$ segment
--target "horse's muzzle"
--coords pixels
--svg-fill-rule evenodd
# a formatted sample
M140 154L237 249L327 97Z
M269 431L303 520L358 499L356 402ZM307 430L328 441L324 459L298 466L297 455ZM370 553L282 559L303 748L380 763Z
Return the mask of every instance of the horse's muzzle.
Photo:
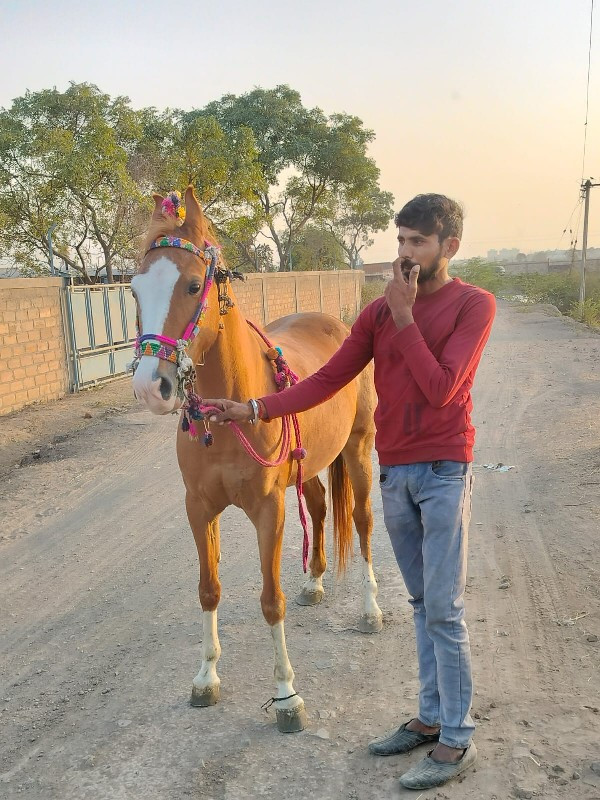
M177 386L175 369L155 357L143 356L140 360L133 378L133 388L136 398L141 402L153 413L159 415L171 413L181 407L181 399L177 396L176 386Z

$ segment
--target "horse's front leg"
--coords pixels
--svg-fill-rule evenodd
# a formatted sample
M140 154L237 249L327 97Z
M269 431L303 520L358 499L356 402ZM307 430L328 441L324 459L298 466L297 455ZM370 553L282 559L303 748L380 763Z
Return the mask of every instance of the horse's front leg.
M194 496L188 491L186 495L186 508L199 556L199 597L203 613L202 663L199 672L193 680L191 699L191 705L204 707L216 704L219 700L220 688L220 680L216 670L216 666L221 653L217 627L217 608L220 598L221 589L218 574L218 562L220 555L218 516L210 513L201 499Z
M293 684L295 676L287 652L284 628L286 601L280 585L280 567L284 521L284 491L275 489L249 515L255 525L257 532L263 582L263 590L261 596L261 604L264 617L270 627L274 645L275 662L274 675L276 682L276 691L272 700L275 707L278 729L282 732L294 732L303 730L306 725L306 714L302 698L295 692Z

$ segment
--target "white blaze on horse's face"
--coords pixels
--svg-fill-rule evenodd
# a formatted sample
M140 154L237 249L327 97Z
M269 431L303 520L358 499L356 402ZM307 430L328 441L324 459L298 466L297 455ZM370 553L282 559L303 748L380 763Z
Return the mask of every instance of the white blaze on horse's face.
M140 318L140 332L162 335L164 326L170 307L174 289L180 274L176 264L166 256L162 256L150 266L147 272L133 276L131 283L131 288L137 300ZM177 409L181 403L176 392L176 369L175 365L153 356L143 355L133 376L133 385L135 396L154 414L167 414Z

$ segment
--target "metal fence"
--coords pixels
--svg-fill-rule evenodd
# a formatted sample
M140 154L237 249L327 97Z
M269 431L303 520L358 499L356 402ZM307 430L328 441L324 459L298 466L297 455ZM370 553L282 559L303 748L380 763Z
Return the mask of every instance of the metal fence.
M135 338L135 323L136 309L129 285L102 285L84 286L71 284L66 287L65 300L65 313L69 328L70 340L70 358L72 374L72 387L74 391L124 375L127 363L133 359L133 345Z

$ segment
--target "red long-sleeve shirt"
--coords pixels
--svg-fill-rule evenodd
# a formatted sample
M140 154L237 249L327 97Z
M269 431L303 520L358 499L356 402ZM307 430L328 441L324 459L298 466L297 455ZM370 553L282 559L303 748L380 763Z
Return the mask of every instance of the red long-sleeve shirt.
M348 383L373 359L375 386L378 398L375 420L377 431L375 444L382 466L440 460L472 461L475 430L470 419L472 404L470 392L483 349L489 336L495 312L495 298L488 292L455 278L432 294L418 296L413 307L414 322L401 330L397 329L384 297L377 299L364 309L352 327L351 333L331 359L316 373L282 392L261 398L270 418L306 410L323 402Z

